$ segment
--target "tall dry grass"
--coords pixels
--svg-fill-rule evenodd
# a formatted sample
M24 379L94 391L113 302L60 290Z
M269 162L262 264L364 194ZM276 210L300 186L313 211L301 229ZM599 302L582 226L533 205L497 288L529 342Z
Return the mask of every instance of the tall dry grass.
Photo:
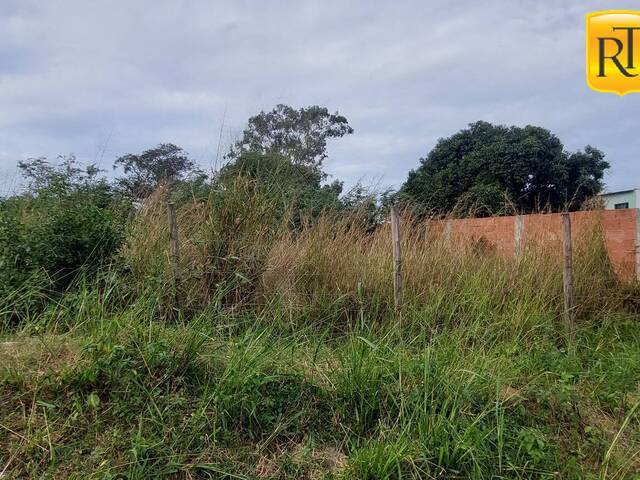
M320 322L330 318L332 322L357 320L366 309L369 319L384 318L393 308L391 239L390 226L386 223L373 230L362 225L358 213L345 216L326 215L292 230L287 215L282 215L271 197L257 193L245 179L240 178L224 191L213 192L207 201L187 203L178 208L182 281L179 287L185 300L183 308L197 310L214 302L233 309L278 305L290 313ZM404 288L404 315L432 325L462 324L484 319L511 327L529 325L561 315L562 309L561 243L530 240L519 255L504 255L484 240L448 239L441 229L429 228L429 223L405 210L401 221ZM168 294L173 286L169 261L166 209L167 191L158 191L143 206L134 223L128 244L122 253L137 280L142 284L156 280ZM574 273L579 316L620 304L619 284L609 263L599 221L580 228L580 235L574 238Z
M529 241L519 257L502 254L483 241L452 241L407 210L401 224L405 285L404 306L398 313L393 307L390 225L367 228L358 216L323 216L294 229L278 203L241 181L205 199L178 205L184 309L194 313L187 322L158 322L162 304L173 302L165 191L158 191L139 211L122 254L131 274L109 273L108 278L68 293L48 311L25 322L22 333L0 348L0 422L7 435L0 435L0 456L7 474L16 478L78 478L89 475L98 478L261 477L269 465L274 478L318 478L329 470L316 452L333 452L335 478L597 478L629 478L640 471L637 460L640 449L637 384L640 377L640 338L635 317L610 313L620 299L597 222L575 237L575 283L581 321L573 349L562 341L561 247L558 242Z
M212 190L207 201L194 201L179 206L177 218L179 235L180 265L182 284L178 286L186 309L196 309L215 301L222 301L226 306L240 307L251 299L254 289L254 280L259 278L264 268L265 260L274 241L286 231L289 219L288 214L273 216L277 206L275 199L256 191L250 179L239 176L233 183L217 191ZM149 198L141 208L132 226L127 244L120 253L133 274L133 278L145 282L152 280L162 286L165 292L169 292L173 284L168 247L167 202L171 193L165 189L159 189Z
M401 221L401 239L404 304L404 310L416 312L433 322L463 322L507 312L513 323L523 319L536 320L532 315L541 312L559 314L562 308L562 272L561 247L560 243L530 242L518 256L502 254L485 241L448 240L445 235L427 227L428 223L405 212ZM345 298L350 306L384 313L393 308L391 238L390 225L384 224L373 233L367 233L352 220L325 217L302 232L285 235L271 249L261 284L265 295L279 294L291 308L302 309ZM574 265L576 296L579 301L579 315L619 303L618 284L609 262L599 224L593 223L574 243L575 254Z

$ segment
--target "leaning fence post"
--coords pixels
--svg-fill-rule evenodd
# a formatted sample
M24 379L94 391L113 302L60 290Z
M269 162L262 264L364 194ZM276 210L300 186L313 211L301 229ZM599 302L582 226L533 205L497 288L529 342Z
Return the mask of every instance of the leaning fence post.
M564 320L567 333L570 340L573 340L575 325L575 308L573 292L573 278L572 247L571 222L569 213L561 213L562 220L563 240L563 279L564 301Z
M402 263L401 256L400 233L400 221L398 212L396 206L391 206L391 226L393 250L393 275L394 297L394 303L397 310L402 306Z
M180 306L179 286L180 284L179 253L178 230L176 215L176 208L174 202L168 202L167 206L168 208L168 218L170 242L170 260L173 276L176 306L179 310Z

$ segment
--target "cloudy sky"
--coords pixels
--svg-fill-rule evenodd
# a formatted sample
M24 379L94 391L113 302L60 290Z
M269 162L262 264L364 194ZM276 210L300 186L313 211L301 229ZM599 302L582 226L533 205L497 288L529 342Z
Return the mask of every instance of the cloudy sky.
M323 105L346 116L356 133L330 143L327 170L337 179L398 186L436 142L477 120L516 125L536 124L553 130L571 151L591 144L605 151L612 167L606 179L609 190L640 186L640 94L619 96L591 91L585 83L585 14L594 10L638 8L638 1L521 0L413 1L198 1L0 0L0 174L0 193L16 186L15 164L22 158L74 153L80 159L110 169L114 159L123 153L137 152L162 142L175 142L206 167L238 137L248 117L282 102L294 106Z

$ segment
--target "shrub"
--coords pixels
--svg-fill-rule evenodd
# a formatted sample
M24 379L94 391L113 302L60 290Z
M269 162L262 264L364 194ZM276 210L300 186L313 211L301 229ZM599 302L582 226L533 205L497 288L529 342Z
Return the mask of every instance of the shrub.
M22 165L27 177L31 179L29 188L25 193L0 201L0 302L7 304L16 290L31 286L39 290L43 288L49 293L61 292L67 288L79 273L94 275L100 266L112 258L124 240L126 220L128 209L127 204L118 202L107 183L96 179L93 170L83 176L75 166L72 159L58 167L50 167L43 159Z
M60 286L68 285L72 275L80 270L93 271L106 259L110 258L117 250L123 240L123 222L116 212L101 206L89 198L74 196L57 200L24 197L5 202L0 208L0 224L2 253L1 268L8 277L17 279L29 275L34 271L43 270Z

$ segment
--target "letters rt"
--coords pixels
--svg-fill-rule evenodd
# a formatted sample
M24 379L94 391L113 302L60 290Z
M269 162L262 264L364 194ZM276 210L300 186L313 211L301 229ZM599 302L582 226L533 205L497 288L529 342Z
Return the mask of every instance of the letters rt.
M594 90L605 92L612 92L622 95L627 93L640 91L640 38L640 12L622 11L607 11L605 12L595 12L587 15L586 34L586 65L587 83Z

